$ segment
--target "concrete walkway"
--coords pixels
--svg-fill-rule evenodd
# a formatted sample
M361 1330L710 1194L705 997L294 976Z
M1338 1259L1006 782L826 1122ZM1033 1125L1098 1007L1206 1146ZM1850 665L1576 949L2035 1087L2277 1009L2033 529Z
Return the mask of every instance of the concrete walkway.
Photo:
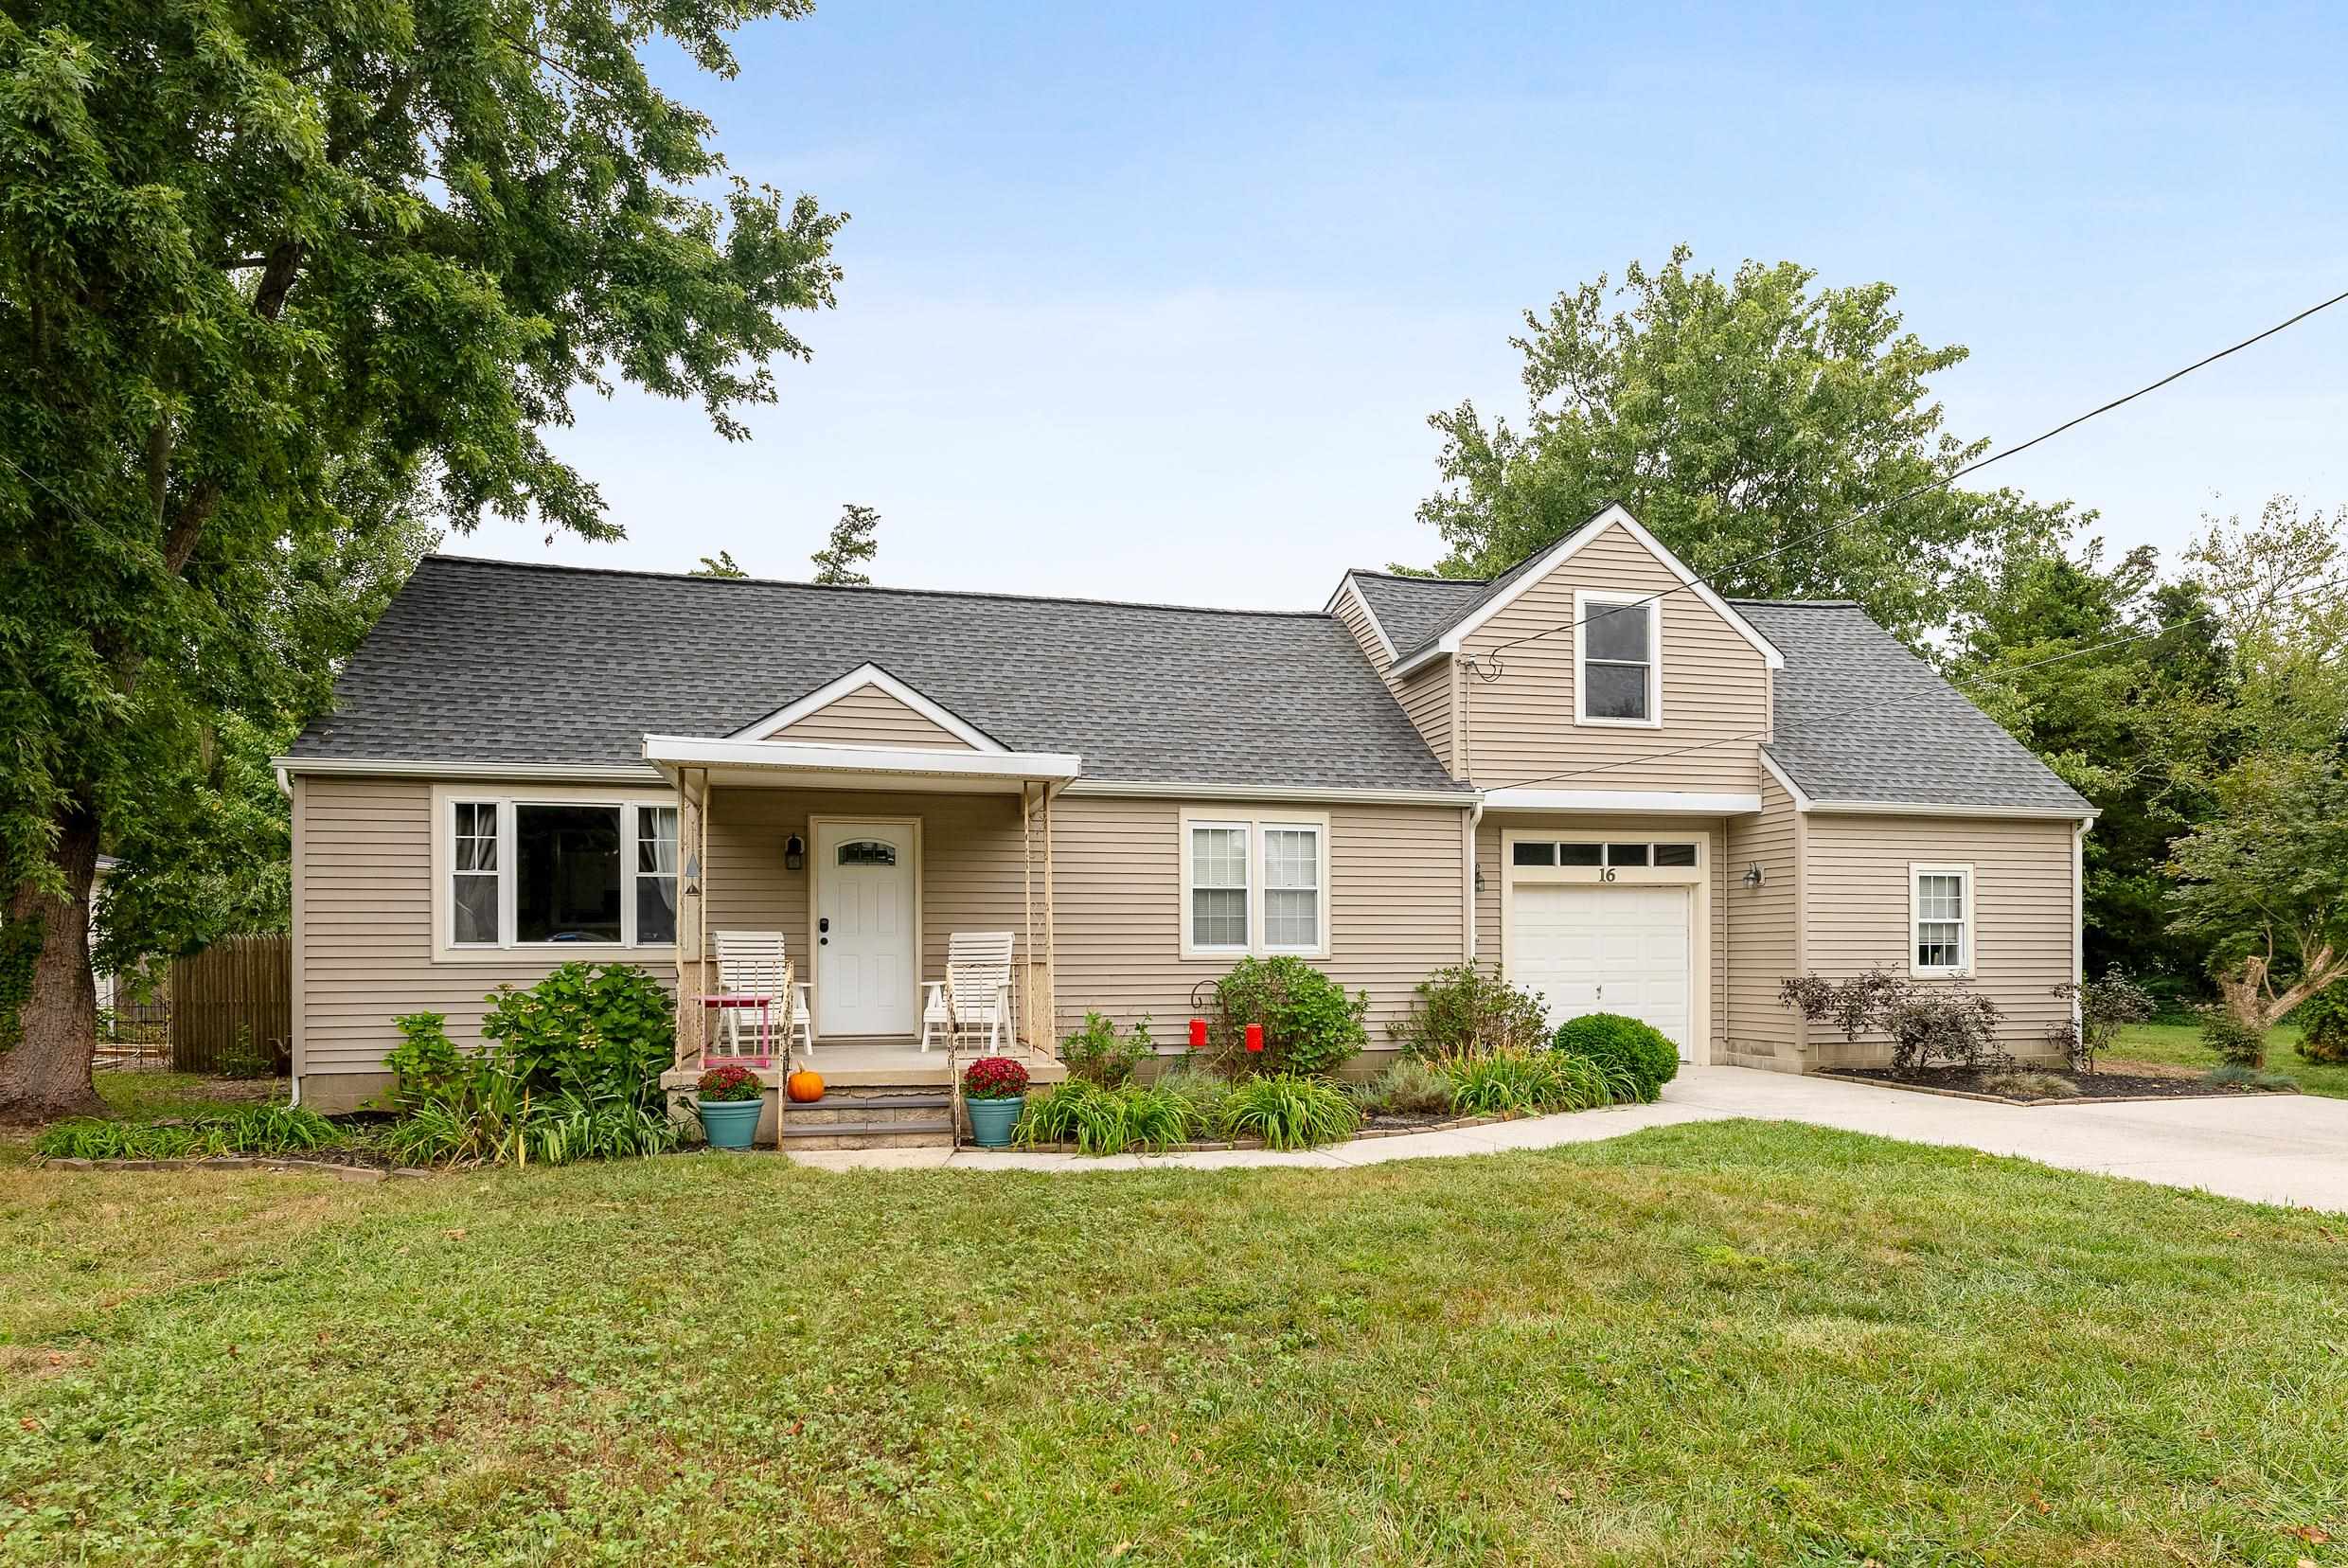
M936 1149L812 1151L792 1158L821 1168L953 1168L1099 1171L1161 1167L1294 1167L1334 1168L1417 1158L1451 1157L1602 1140L1658 1126L1737 1118L1783 1120L2033 1159L2060 1167L2116 1175L2250 1200L2348 1212L2348 1101L2307 1096L2268 1096L2082 1105L2017 1107L1734 1067L1689 1067L1665 1090L1663 1102L1387 1138L1301 1153L1241 1150L1088 1158L1071 1154L994 1152Z

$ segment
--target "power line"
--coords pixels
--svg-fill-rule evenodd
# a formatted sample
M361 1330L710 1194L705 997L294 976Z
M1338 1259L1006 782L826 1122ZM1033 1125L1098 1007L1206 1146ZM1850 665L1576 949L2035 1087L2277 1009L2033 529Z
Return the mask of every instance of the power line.
M1699 586L1714 587L1713 579L1778 556L1843 528L1870 521L1912 500L2023 453L2286 330L2348 298L2345 290L2252 335L2063 422L2014 447L1965 466L1835 524L1825 524L1763 552L1718 568L1643 598L1610 604L1590 615L1511 638L1476 656L1469 664L1487 684L1499 679L1503 669L1500 655L1512 647L1574 630L1600 615L1647 604Z
M1499 784L1478 786L1484 789L1509 789L1578 777L1649 761L1665 759L1749 740L1768 741L1771 733L1765 729L1738 733L1683 746ZM2007 676L2165 635L2189 626L2215 619L2217 613L2212 610L2151 631L2142 632L1999 669L1997 675ZM2348 590L2348 578L2339 578L2306 588L2276 601L2271 595L2260 605L2295 603ZM1889 702L1871 705L1868 712L1923 710L1918 703ZM1948 683L1962 700L1966 695L1954 681Z

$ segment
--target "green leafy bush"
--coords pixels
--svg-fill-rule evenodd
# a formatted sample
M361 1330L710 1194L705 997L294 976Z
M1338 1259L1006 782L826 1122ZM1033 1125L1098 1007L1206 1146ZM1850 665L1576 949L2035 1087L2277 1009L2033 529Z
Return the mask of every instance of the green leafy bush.
M1082 1027L1062 1040L1061 1058L1071 1075L1105 1088L1113 1088L1130 1081L1138 1063L1154 1053L1147 1017L1140 1021L1130 1034L1121 1035L1108 1016L1096 1011L1087 1011Z
M2320 1063L2348 1062L2348 984L2331 986L2315 993L2294 1009L2291 1018L2304 1031L2296 1053L2304 1060Z
M2090 1072L2126 1025L2150 1020L2158 1007L2153 994L2123 970L2113 970L2101 979L2064 983L2054 988L2053 995L2072 1005L2077 1019L2064 1018L2049 1027L2046 1037L2075 1071Z
M674 1019L672 1000L649 972L634 965L573 962L561 965L525 991L503 985L490 996L481 1033L504 1049L511 1071L535 1096L567 1092L590 1102L617 1096L652 1109L659 1103L658 1078L674 1061Z
M1327 1076L1366 1045L1367 992L1352 994L1299 957L1244 958L1218 982L1213 1043L1218 1066L1231 1077L1252 1072L1273 1076ZM1251 1023L1264 1025L1264 1049L1258 1054L1245 1050L1245 1028Z
M385 1067L396 1076L395 1103L404 1110L423 1103L443 1101L462 1093L472 1076L473 1067L447 1037L445 1015L435 1012L420 1012L397 1017L392 1021L403 1039L385 1058Z
M1442 1070L1421 1060L1404 1059L1368 1081L1348 1087L1358 1108L1366 1114L1440 1114L1452 1110L1453 1082Z
M1511 1051L1529 1051L1539 1048L1548 1031L1545 1006L1539 997L1485 973L1470 964L1448 968L1417 985L1410 1014L1390 1026L1390 1032L1407 1055L1446 1062Z
M2200 1035L2204 1042L2224 1064L2256 1071L2265 1067L2266 1031L2262 1028L2244 1022L2221 1006L2212 1005L2200 1008L2197 1020Z
M1272 1149L1308 1149L1346 1138L1359 1128L1360 1118L1353 1102L1343 1090L1326 1078L1297 1074L1278 1074L1253 1078L1235 1084L1220 1110L1221 1131L1231 1138L1256 1137Z
M1621 1015L1597 1013L1568 1020L1557 1027L1552 1042L1555 1051L1586 1058L1603 1069L1619 1068L1634 1085L1636 1098L1651 1102L1659 1096L1661 1087L1676 1076L1680 1064L1677 1047L1662 1033L1643 1022Z
M1809 1022L1829 1022L1852 1042L1870 1030L1889 1038L1893 1067L1905 1072L1941 1063L1970 1067L2011 1065L2012 1058L1996 1043L1996 1028L2003 1014L1991 998L1976 993L1964 979L1925 983L1879 967L1838 984L1814 973L1787 979L1780 988L1781 1006L1797 1010Z

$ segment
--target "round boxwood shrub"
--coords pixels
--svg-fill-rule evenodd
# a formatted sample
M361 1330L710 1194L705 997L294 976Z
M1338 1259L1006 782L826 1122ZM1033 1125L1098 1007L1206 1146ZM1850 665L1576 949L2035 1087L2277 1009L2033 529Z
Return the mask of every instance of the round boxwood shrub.
M1678 1048L1657 1029L1640 1021L1621 1015L1599 1013L1570 1019L1557 1027L1551 1042L1555 1050L1586 1057L1604 1067L1618 1067L1637 1084L1642 1100L1654 1101L1662 1086L1676 1076L1679 1065Z

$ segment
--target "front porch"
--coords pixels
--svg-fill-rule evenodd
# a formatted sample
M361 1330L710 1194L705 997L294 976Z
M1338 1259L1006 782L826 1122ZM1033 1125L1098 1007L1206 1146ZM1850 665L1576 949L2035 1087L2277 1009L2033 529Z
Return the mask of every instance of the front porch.
M1065 1077L1057 1058L1052 797L1076 769L1076 758L1020 754L652 737L645 753L675 784L680 797L676 1060L662 1087L688 1090L708 1065L740 1060L769 1089L760 1142L880 1132L899 1128L944 1135L957 1115L958 1071L982 1053L1019 1059L1039 1084ZM774 1001L757 1011L704 1005L743 985L720 963L719 934L781 943L786 979L755 987ZM949 960L957 941L993 943L998 964L1007 935L1007 984L984 998L952 996ZM823 1101L792 1105L779 1089L795 1067L810 1068L826 1080ZM987 1001L1002 1017L987 1028Z

